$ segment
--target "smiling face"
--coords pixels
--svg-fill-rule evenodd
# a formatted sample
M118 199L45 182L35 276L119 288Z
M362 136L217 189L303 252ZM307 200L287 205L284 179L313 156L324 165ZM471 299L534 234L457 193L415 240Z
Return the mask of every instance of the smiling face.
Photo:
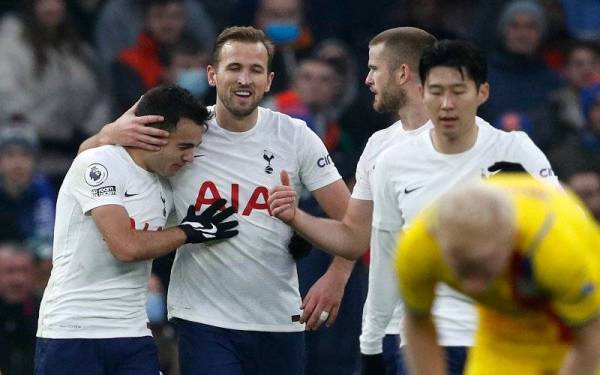
M369 87L370 91L374 94L373 107L377 112L397 112L404 104L406 100L406 93L400 86L396 84L395 77L395 70L393 70L386 52L384 43L379 43L369 47L369 57L368 64L369 72L365 80L365 84Z
M264 44L260 42L241 42L232 40L225 43L221 48L217 65L208 65L208 78L211 86L216 86L217 92L217 111L224 109L239 120L250 116L256 109L263 98L265 93L269 91L273 77L273 73L268 71L268 53Z
M150 171L164 177L170 177L176 174L180 169L193 161L194 157L194 151L201 142L205 129L204 125L199 125L189 119L181 118L175 129L171 131L168 139L169 143L162 147L160 151L149 153L146 159L146 165Z
M423 88L423 100L435 128L442 136L452 139L456 139L471 132L475 126L475 119L478 107L486 101L489 95L489 84L483 83L478 89L475 83L464 70L462 72L453 67L438 66L431 69L426 78Z

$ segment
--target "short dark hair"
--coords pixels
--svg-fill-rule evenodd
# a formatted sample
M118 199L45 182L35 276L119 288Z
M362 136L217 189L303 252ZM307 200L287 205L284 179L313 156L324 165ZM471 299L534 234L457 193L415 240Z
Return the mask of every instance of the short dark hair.
M263 31L250 26L240 27L242 26L232 26L223 30L217 37L213 47L212 60L213 65L218 65L220 58L220 53L224 44L229 41L235 41L249 43L262 43L265 47L267 51L268 57L267 67L270 72L271 68L271 65L275 49L273 44L265 35Z
M175 129L179 121L183 118L191 120L200 126L206 126L206 121L212 117L207 108L187 90L178 86L160 86L147 91L139 102L135 111L135 116L154 115L158 115L163 116L164 122L149 124L149 126L169 131Z
M477 88L487 81L487 65L486 60L481 51L473 44L469 42L456 40L444 40L436 42L433 46L426 49L422 54L419 65L419 72L421 83L424 84L429 72L435 67L440 66L456 68L462 75L466 73L469 78L473 79Z
M390 63L390 67L393 72L403 63L407 64L412 71L417 71L420 58L424 49L434 44L436 40L434 36L421 29L412 27L398 27L383 31L370 40L369 47L382 43L384 44L386 58Z

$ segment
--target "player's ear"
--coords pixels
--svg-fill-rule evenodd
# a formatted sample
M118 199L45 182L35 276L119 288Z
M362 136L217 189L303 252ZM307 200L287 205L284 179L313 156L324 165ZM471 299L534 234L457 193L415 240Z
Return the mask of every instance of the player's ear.
M216 66L210 65L209 63L206 68L207 72L207 76L208 82L211 87L215 87L216 85Z
M410 80L412 73L409 66L406 64L401 64L396 70L394 73L395 74L396 82L398 85L402 85Z
M274 78L275 73L273 72L269 72L268 75L267 79L267 83L266 87L265 92L269 92L270 90L271 85Z
M490 91L490 87L488 82L485 82L480 85L478 92L478 106L479 106L486 102L489 97Z

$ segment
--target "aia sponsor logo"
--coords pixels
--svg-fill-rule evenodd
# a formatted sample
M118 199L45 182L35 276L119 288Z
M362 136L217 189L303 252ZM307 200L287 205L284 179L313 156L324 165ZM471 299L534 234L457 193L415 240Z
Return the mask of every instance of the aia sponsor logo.
M241 185L233 183L230 188L230 202L236 212L240 213L244 216L250 216L254 210L264 210L270 217L271 215L269 206L267 203L269 192L268 188L264 186L259 186L255 188L247 202L240 202L239 194L240 186ZM199 189L195 205L196 210L201 210L203 205L210 205L219 199L224 198L214 182L210 181L204 181Z

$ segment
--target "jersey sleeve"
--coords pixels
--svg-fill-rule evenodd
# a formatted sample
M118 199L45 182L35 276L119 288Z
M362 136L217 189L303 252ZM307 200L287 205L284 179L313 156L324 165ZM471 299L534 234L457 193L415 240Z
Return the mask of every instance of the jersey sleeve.
M373 171L372 166L372 161L371 157L373 154L371 148L373 147L372 138L367 143L362 154L357 164L355 176L355 184L353 188L352 195L353 198L363 200L373 200L371 185L371 180Z
M560 187L559 180L553 171L549 161L545 155L529 137L526 133L518 131L510 133L515 135L515 141L511 150L510 161L520 163L527 172L532 176L548 183L556 187Z
M71 177L68 181L72 193L74 197L80 205L83 213L87 213L97 207L110 204L123 205L122 197L124 193L126 177L119 160L110 154L104 149L100 148L87 151L79 155L74 161L71 167L70 173Z
M368 293L364 308L363 328L360 338L360 345L361 353L370 355L382 352L383 337L386 333L386 327L389 325L399 301L397 285L393 265L393 255L395 251L395 242L398 232L386 231L373 228L371 236L371 251L369 267Z
M398 198L394 186L395 181L393 178L394 173L390 173L391 166L390 161L393 156L390 152L384 152L377 160L372 178L373 198L373 219L372 223L373 227L383 230L397 231L401 229L404 223L402 213L399 205Z
M541 245L535 260L536 266L536 275L540 283L541 288L549 294L551 307L566 325L577 327L582 325L600 315L600 255L597 248L593 249L588 248L594 243L582 230L564 225L559 220Z
M316 134L304 124L301 128L300 142L297 149L300 168L299 175L302 183L309 191L313 191L330 184L342 178L341 177L325 146L317 134Z
M439 252L433 239L427 232L427 225L424 212L415 220L411 226L398 240L394 262L398 281L398 286L402 300L407 311L420 315L428 315L434 302L438 268L435 254Z

